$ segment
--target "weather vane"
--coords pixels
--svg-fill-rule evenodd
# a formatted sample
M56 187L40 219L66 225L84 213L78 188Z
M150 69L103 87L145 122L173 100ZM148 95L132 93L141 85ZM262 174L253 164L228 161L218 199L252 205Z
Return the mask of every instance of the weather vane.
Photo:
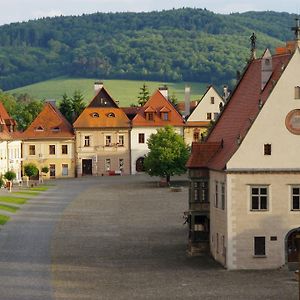
M251 45L251 49L252 59L255 59L256 57L256 40L257 38L254 32L253 32L251 36L250 37Z

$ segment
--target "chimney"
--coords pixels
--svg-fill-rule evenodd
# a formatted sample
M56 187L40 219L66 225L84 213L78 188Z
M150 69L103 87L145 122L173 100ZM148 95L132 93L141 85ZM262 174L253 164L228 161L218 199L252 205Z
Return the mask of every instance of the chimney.
M96 81L94 84L94 89L95 95L101 90L103 86L103 82L101 81Z
M296 44L299 48L300 46L300 22L299 18L295 18L296 24L296 26L294 27L292 27L292 29L295 33L295 38Z
M168 89L167 85L162 86L164 87L159 87L159 90L162 95L167 99L168 99Z
M261 66L261 89L262 91L270 78L272 74L272 57L271 53L269 49L266 49L262 57Z
M185 88L185 114L184 112L185 117L188 117L190 114L190 101L191 87L187 86Z
M228 91L228 87L229 86L225 85L223 87L223 101L226 102L230 94L229 89Z

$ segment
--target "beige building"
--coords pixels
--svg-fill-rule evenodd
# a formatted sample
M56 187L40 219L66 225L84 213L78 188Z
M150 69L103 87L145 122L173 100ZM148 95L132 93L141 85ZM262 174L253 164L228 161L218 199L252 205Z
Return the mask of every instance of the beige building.
M71 124L66 120L53 103L47 102L42 111L26 130L22 133L23 145L22 152L23 162L23 166L29 163L33 163L38 167L41 176L41 169L44 167L48 167L49 171L45 176L45 178L75 177L75 164L74 157L75 153L74 148L74 138L75 138Z
M76 162L76 172L77 176L90 175L97 175L101 176L105 175L130 174L130 122L123 110L119 108L115 101L111 97L101 83L95 83L95 89L96 95L88 106L73 124L76 136L76 152L75 156Z
M201 140L201 136L203 136L212 122L213 122L217 119L220 112L224 104L223 98L221 97L213 86L209 86L201 99L195 108L189 116L186 121L184 132L184 137L186 144L190 145L194 142L198 142Z
M300 41L298 36L296 42L287 44L287 47L279 49L273 57L268 49L261 58L252 60L247 66L242 77L205 142L193 145L192 155L188 163L191 181L190 205L188 213L190 238L189 249L191 254L195 254L209 248L214 258L229 269L257 269L278 268L284 265L294 267L297 260L296 236L300 234L300 161L299 156L300 138ZM200 235L206 232L206 240ZM204 204L210 208L205 211Z

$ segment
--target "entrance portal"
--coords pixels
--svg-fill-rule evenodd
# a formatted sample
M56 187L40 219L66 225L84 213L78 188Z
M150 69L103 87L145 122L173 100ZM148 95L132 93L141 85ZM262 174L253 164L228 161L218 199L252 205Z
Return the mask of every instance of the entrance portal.
M82 173L83 177L85 175L92 175L92 159L83 159L82 162Z
M143 172L145 171L144 164L144 157L141 157L137 159L136 164L136 171L139 172Z
M287 262L289 266L290 269L293 269L295 265L296 267L298 264L298 259L297 240L297 236L299 236L300 234L300 228L299 228L292 230L287 234L286 239L286 249L287 253L286 254L287 258Z

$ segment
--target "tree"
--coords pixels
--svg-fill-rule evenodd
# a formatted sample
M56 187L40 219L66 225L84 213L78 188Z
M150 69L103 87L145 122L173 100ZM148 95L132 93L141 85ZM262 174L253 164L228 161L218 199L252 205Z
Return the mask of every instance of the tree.
M182 137L178 134L175 131L170 125L162 129L158 129L156 134L152 134L147 142L150 152L145 156L144 165L147 173L152 176L160 176L167 179L168 184L170 181L170 177L174 175L180 175L186 171L186 167L185 167L189 154L188 146L185 143Z
M8 183L9 191L11 191L12 183L12 182L16 177L16 173L13 171L8 171L4 174L4 178L8 180Z
M148 100L150 96L149 97L149 92L148 88L145 83L144 83L142 87L141 86L138 98L138 102L140 106L143 106Z
M85 107L84 99L83 95L80 90L75 90L75 91L72 98L71 97L72 103L72 107L74 115L72 116L74 117L73 121L77 119L80 114L81 114Z
M59 108L60 111L69 122L72 123L73 121L73 105L72 100L65 92L62 96L62 99L60 103Z
M24 166L24 174L30 178L34 176L38 176L37 175L39 171L35 164L31 163L29 163Z
M174 106L178 104L178 99L176 95L174 94L176 93L172 93L172 94L169 99L169 100Z

